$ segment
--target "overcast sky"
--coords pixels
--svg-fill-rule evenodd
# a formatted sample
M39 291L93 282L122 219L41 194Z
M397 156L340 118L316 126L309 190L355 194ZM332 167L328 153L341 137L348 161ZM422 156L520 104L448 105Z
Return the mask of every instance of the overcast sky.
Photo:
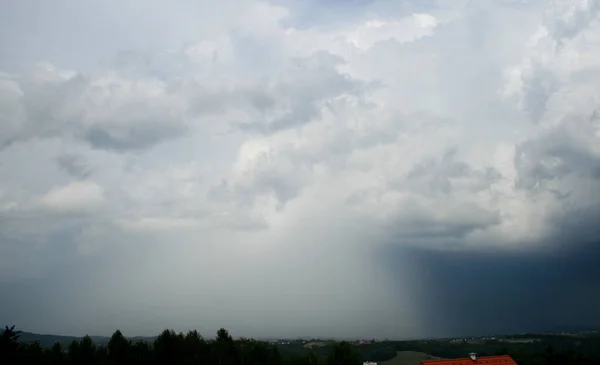
M222 326L236 336L311 336L408 338L550 329L566 325L600 325L600 219L600 0L427 0L266 0L88 0L0 0L0 325L15 325L21 330L68 335L107 335L119 328L127 335L154 335L166 327L182 331L194 328L211 337Z

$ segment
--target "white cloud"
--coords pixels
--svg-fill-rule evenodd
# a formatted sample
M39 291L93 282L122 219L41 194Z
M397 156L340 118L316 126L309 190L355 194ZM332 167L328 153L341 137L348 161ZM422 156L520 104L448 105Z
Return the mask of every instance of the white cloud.
M71 212L84 211L96 208L102 205L105 201L104 191L102 187L90 181L76 181L64 186L53 188L46 194L39 199L39 203L43 206L58 212Z
M351 31L345 32L340 35L346 37L348 42L363 51L366 51L377 42L394 39L400 42L405 42L412 41L419 38L433 34L439 21L432 15L425 13L414 13L411 17L405 18L399 21L389 22L378 20L371 20Z

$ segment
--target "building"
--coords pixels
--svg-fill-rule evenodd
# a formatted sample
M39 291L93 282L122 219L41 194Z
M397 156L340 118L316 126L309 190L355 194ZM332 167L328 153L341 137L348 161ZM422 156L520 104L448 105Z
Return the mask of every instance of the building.
M475 353L470 353L469 357L463 358L454 359L436 360L427 360L421 361L420 365L518 365L511 357L507 355L497 356L487 356L477 357Z

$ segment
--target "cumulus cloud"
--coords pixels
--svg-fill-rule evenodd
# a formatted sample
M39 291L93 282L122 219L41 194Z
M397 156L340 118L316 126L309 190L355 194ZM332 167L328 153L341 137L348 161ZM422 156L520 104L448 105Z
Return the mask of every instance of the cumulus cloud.
M14 37L0 37L0 43L25 45L15 54L0 56L0 273L4 282L46 285L46 276L68 284L55 284L65 298L33 317L12 305L8 315L34 330L49 332L107 332L119 326L143 335L166 327L214 329L224 325L244 335L414 336L458 333L460 322L433 323L430 316L441 302L422 290L440 290L441 274L434 269L429 277L425 265L445 266L444 261L502 252L498 271L507 270L504 263L525 252L532 256L571 246L586 247L595 240L600 188L600 67L600 3L596 1L530 2L480 1L390 3L375 1L345 6L343 13L336 2L237 1L235 14L227 10L232 3L215 4L182 2L166 7L154 1L150 7L138 2L114 5L120 12L99 3L86 10L71 0L58 1L87 27L62 21L64 13L49 8L39 20L41 32L28 33L21 5L4 5ZM522 331L538 322L518 319L509 328ZM33 292L13 291L15 303L38 296ZM89 310L108 320L90 321ZM97 24L115 24L105 35ZM65 39L82 46L76 52ZM156 32L154 24L171 24ZM499 321L489 326L506 330Z

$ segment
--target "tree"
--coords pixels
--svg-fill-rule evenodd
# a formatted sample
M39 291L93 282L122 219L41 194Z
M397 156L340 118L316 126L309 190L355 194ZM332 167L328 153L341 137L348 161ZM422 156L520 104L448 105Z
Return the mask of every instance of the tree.
M12 363L16 362L18 354L19 344L20 331L14 331L15 326L14 325L11 327L6 326L5 329L0 336L0 363Z
M220 328L217 332L216 342L220 342L233 343L233 340L231 336L227 330L223 328Z
M136 365L147 365L154 362L154 354L151 347L147 342L143 341L138 341L133 344L132 345L130 350L131 364Z
M44 353L40 344L37 340L36 342L28 344L23 344L19 346L19 360L24 363L33 364L38 364L42 363Z
M62 364L65 360L64 354L63 353L63 349L60 343L56 342L50 349L46 350L44 355L47 359L47 363L51 365L57 365Z
M154 342L154 350L156 358L159 364L170 364L168 365L182 364L183 362L184 338L182 333L178 334L173 330L164 330L156 339Z
M185 362L187 364L199 364L207 362L209 359L210 353L208 344L196 330L194 330L187 333L184 339L184 344L186 357Z
M75 340L73 340L69 345L67 349L67 355L68 363L73 365L81 363L80 362L80 346L79 341Z
M334 344L329 355L327 359L327 365L361 365L361 357L359 353L347 342L343 342Z
M272 355L268 348L264 344L254 340L245 338L236 341L238 359L237 363L241 365L261 365L268 364Z
M116 330L111 337L108 343L107 347L108 353L108 357L111 364L120 365L125 364L129 362L129 353L131 345L130 341L124 337L120 330Z
M319 364L319 360L317 356L313 350L311 349L308 356L308 365L317 365Z
M96 351L97 349L90 336L86 335L80 342L79 351L80 359L81 363L88 364L96 364Z
M278 349L276 348L278 347L272 347L269 358L267 364L270 365L279 365L282 363L282 359Z
M233 365L235 360L236 354L234 343L232 338L226 329L222 328L218 330L216 339L214 343L214 353L217 360L217 365Z

